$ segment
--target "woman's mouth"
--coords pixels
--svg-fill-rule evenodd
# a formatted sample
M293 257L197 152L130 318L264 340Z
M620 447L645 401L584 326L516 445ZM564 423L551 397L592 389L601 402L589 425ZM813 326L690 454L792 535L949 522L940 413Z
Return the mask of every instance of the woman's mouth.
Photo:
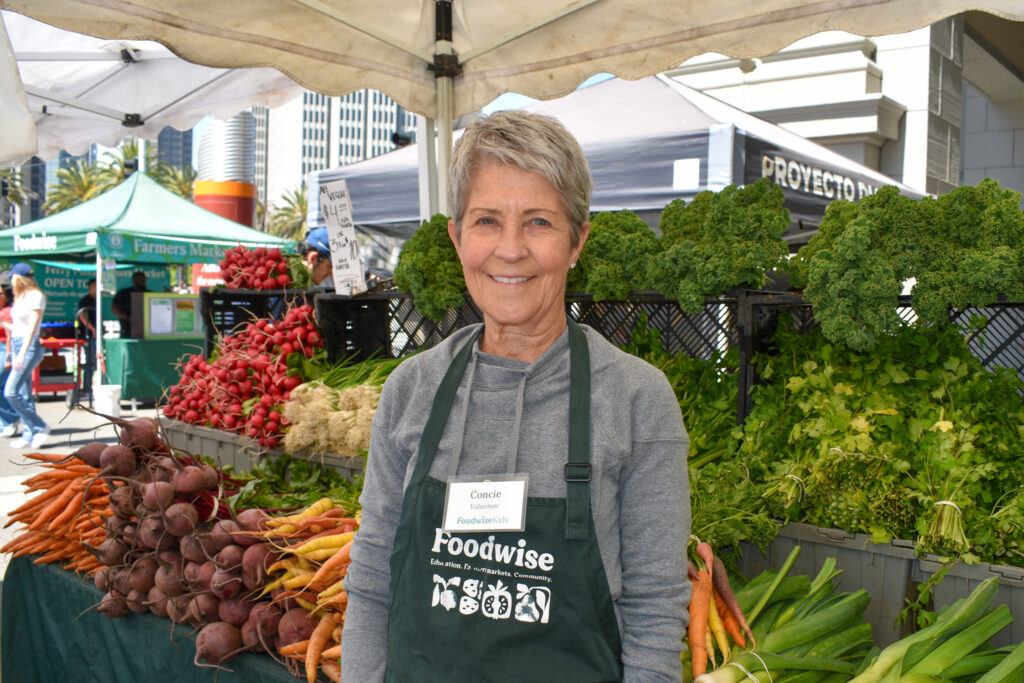
M498 283L503 284L520 284L526 282L531 278L525 276L521 277L506 277L502 276L492 275L491 278Z

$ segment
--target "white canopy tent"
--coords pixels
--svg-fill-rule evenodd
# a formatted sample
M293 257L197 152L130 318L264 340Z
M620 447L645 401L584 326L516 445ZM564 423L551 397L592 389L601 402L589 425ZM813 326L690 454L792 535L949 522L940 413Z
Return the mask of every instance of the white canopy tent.
M866 36L906 32L968 9L981 9L1012 20L1024 20L1024 7L1019 0L761 0L721 0L711 3L695 0L521 0L512 7L506 3L439 0L380 0L358 3L336 0L178 0L173 4L155 0L116 0L83 3L72 0L4 0L4 7L52 25L114 40L156 40L187 61L222 68L273 66L307 88L333 96L364 88L380 89L408 109L437 121L437 164L426 163L437 181L435 210L445 211L445 174L435 172L448 166L453 117L477 110L503 92L518 92L542 100L566 95L589 76L603 71L631 80L658 73L706 51L743 59L773 53L799 38L826 30L843 30Z
M0 163L19 163L34 155L48 161L64 150L76 156L85 153L94 142L113 148L126 135L153 140L166 125L186 131L207 115L226 119L256 103L276 106L302 93L301 86L274 68L230 69L213 68L184 61L158 42L102 39L60 29L7 10L0 13L0 23L6 27L6 35L0 38L0 87L5 94L0 100Z

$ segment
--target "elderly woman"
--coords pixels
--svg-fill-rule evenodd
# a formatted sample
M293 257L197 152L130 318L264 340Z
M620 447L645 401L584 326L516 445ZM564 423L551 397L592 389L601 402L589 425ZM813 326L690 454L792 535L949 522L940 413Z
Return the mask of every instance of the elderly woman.
M564 302L565 278L581 253L589 231L590 172L578 143L555 119L521 112L502 112L473 123L458 142L451 168L449 233L460 258L469 292L484 315L484 325L462 329L434 348L404 361L385 385L375 418L362 502L363 514L345 584L349 598L343 636L342 675L344 681L678 681L688 588L683 576L690 517L685 459L688 441L673 391L662 372L617 349L592 330L567 320Z

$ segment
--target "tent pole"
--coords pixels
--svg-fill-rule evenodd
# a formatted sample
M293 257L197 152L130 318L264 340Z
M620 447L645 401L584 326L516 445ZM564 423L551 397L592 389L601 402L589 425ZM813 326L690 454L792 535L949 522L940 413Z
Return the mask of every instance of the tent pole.
M436 80L437 128L437 206L440 213L449 214L448 197L448 173L452 152L452 130L454 107L454 77L460 74L461 68L452 41L452 0L435 0L435 47L434 62L429 68L434 72Z
M102 277L102 260L99 248L96 251L96 269L95 273L96 287L96 297L95 326L96 332L94 337L95 345L95 353L93 373L93 385L103 384L102 370L103 344L102 309L102 289L101 285ZM92 392L92 386L87 389Z
M419 198L420 216L423 221L428 220L438 212L437 197L437 179L438 173L436 161L435 127L435 119L419 116L417 126L417 140L419 179Z

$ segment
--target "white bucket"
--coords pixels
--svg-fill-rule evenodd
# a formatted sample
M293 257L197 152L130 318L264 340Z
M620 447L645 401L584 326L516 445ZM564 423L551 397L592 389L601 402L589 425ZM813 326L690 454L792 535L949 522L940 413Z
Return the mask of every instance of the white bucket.
M94 399L94 407L97 412L113 417L120 417L120 399L121 385L96 385L93 387Z

